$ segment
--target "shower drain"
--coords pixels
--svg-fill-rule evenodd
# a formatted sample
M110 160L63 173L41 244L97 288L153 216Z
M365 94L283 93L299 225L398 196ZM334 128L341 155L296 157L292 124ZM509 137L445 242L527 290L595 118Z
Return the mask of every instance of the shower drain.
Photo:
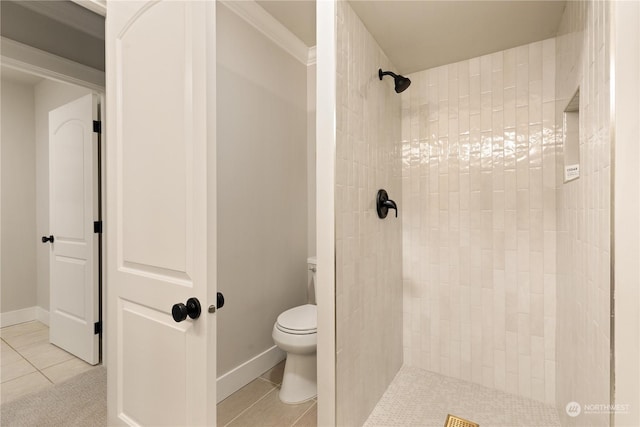
M473 422L450 414L448 414L445 423L444 427L479 427L479 424Z

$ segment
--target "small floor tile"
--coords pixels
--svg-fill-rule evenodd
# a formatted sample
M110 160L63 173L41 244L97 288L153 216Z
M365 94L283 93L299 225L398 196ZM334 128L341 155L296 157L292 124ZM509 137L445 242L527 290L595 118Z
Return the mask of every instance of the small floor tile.
M560 427L559 419L555 408L542 403L465 381L437 374L417 368L404 366L400 371L374 409L365 423L364 427L403 426L442 427L449 413L485 426L502 427Z

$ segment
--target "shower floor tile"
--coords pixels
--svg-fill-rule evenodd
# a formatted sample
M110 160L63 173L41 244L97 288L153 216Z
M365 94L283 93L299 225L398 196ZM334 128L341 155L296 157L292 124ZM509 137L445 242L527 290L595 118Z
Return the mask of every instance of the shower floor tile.
M370 415L364 426L369 427L398 427L402 426L443 427L448 413L477 423L482 427L560 427L560 422L555 408L545 404L461 380L440 375L414 367L404 366L393 381Z

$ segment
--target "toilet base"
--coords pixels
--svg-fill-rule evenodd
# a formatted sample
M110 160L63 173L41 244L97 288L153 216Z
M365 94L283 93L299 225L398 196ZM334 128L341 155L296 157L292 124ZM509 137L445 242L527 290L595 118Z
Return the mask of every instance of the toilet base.
M279 393L279 398L283 403L292 404L301 403L314 398L317 394L316 352L309 354L294 354L288 353L287 356L281 389Z

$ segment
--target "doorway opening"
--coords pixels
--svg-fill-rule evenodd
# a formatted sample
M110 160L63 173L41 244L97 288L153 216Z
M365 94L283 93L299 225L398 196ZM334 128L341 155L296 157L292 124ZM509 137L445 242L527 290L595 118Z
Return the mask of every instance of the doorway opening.
M1 45L2 109L2 305L0 311L2 347L2 404L27 391L48 387L101 363L101 323L102 299L100 262L103 245L99 233L94 233L94 221L101 221L102 206L98 201L103 185L95 174L103 165L102 147L98 145L98 134L93 133L93 120L101 121L96 100L87 114L90 132L80 133L81 123L61 116L54 132L63 137L55 161L50 156L50 112L83 97L101 101L104 97L104 17L72 2L27 2L5 1L2 5ZM73 335L63 323L73 319L84 326L89 356L63 342ZM53 227L50 209L57 199L62 223ZM50 173L54 168L60 172L59 186L53 187ZM79 171L93 169L85 178L88 185L78 185ZM65 262L52 270L51 259ZM50 275L56 271L64 280L51 280ZM72 251L66 254L58 253L64 246ZM87 288L73 288L73 281ZM88 242L81 239L80 234L90 237ZM53 228L67 228L61 234ZM77 221L78 214L89 219ZM56 339L54 330L62 331ZM85 194L85 188L93 194Z
M94 89L63 82L16 67L6 66L3 57L2 76L2 286L2 313L0 318L2 345L2 403L66 380L73 376L90 370L101 362L101 245L100 230L93 227L93 220L99 227L102 216L100 203L101 183L99 176L102 160L97 133L89 135L90 141L81 141L88 136L82 133L73 138L79 124L77 119L64 116L65 106L78 107L76 100L98 101L103 95ZM82 173L89 166L92 170L85 185L79 185L74 169ZM93 132L93 120L100 121L97 103L86 114ZM65 237L69 230L90 237L87 243L77 236ZM51 213L54 206L58 206L58 224L54 226ZM60 121L51 134L51 119ZM58 178L52 181L50 173L58 169ZM78 326L85 329L84 338L78 336ZM78 214L88 210L86 218L78 218ZM74 200L74 190L84 200ZM56 135L61 141L52 146ZM83 244L87 257L81 256ZM61 267L56 265L55 260L62 261ZM81 154L89 150L84 160ZM66 247L68 254L59 252ZM87 233L81 232L90 225Z

